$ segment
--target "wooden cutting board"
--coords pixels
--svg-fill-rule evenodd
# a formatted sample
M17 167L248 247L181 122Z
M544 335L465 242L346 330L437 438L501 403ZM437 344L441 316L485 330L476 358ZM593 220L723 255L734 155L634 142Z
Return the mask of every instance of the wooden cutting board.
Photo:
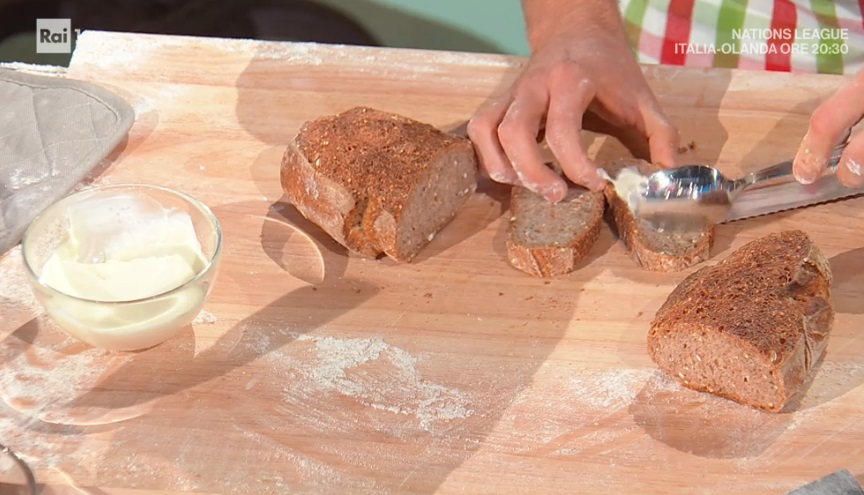
M210 205L224 228L224 262L213 296L194 325L161 346L139 353L106 353L69 340L45 319L26 288L17 249L0 261L0 440L21 454L55 493L201 493L224 494L463 493L782 494L842 467L864 476L864 199L856 199L720 226L712 263L758 236L790 227L807 230L829 258L837 276L833 295L838 315L826 359L799 409L772 415L682 388L656 371L645 350L646 333L654 313L684 275L641 272L606 227L589 257L574 274L549 281L533 279L511 268L504 259L507 189L486 185L412 265L351 257L282 201L277 171L285 145L303 121L361 104L393 111L449 129L462 125L489 96L507 87L524 61L501 56L85 32L81 37L67 77L98 82L130 100L138 115L128 140L106 163L97 183L144 182L183 189ZM689 158L735 173L791 157L815 105L844 82L838 77L655 68L645 70L685 142L696 142ZM588 135L585 141L600 161L625 155L612 138Z

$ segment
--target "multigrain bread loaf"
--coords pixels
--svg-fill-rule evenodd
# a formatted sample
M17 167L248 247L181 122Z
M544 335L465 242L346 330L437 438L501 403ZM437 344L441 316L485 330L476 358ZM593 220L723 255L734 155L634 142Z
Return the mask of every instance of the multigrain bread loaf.
M828 261L805 233L797 230L775 233L750 242L713 266L701 268L686 278L670 295L653 320L648 336L648 353L660 369L679 380L686 387L710 393L770 412L779 412L803 389L826 347L835 316L829 299L832 275Z
M383 253L399 262L410 262L458 212L476 189L476 157L470 140L447 134L432 126L402 116L365 107L357 107L336 115L322 117L304 124L286 150L281 167L281 184L288 200L307 218L352 252L369 257L377 257Z
M552 277L572 272L580 261L588 254L598 237L603 220L604 204L603 195L572 184L565 199L558 203L551 203L541 196L523 187L516 186L511 189L510 218L506 242L508 260L513 267L531 275L541 277Z
M707 222L686 231L665 232L646 221L635 217L625 201L618 194L611 181L604 191L618 236L639 266L648 271L669 272L680 271L705 261L710 257L710 252L713 245L715 225ZM659 167L643 160L628 159L614 162L603 167L607 174L614 179L622 169L630 167L637 168L644 176L657 171Z

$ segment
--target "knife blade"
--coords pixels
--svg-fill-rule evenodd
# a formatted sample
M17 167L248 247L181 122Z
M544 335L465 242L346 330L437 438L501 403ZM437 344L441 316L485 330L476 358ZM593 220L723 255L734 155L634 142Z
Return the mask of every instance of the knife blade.
M792 491L787 495L864 495L864 492L854 476L846 469L842 469Z
M864 194L864 188L851 189L844 186L833 172L824 175L812 184L802 185L791 176L776 180L762 187L753 187L745 190L736 198L727 215L720 223L727 223L789 210L826 203L843 199L847 199Z

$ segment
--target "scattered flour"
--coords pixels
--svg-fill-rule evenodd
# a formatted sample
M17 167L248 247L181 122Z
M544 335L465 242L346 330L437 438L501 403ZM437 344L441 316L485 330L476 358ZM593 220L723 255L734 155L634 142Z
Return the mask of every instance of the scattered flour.
M599 446L607 445L616 441L627 435L632 433L635 429L633 426L628 428L606 429L602 429L588 433L579 437L578 442L574 442L567 447L556 450L554 454L565 456L571 456L578 455L588 449L593 449Z
M506 68L517 66L520 62L518 58L499 55L468 52L436 51L396 48L387 48L304 42L263 41L242 39L207 39L206 44L222 52L237 53L252 53L256 59L271 60L279 60L308 65L320 65L326 63L335 63L341 66L352 66L361 65L402 69L414 71L428 72L437 70L435 65L469 65L473 67ZM430 62L427 66L424 62Z
M573 401L584 409L606 410L611 412L626 406L635 399L641 387L651 375L652 370L630 369L586 371L578 373L569 381L566 394L568 402Z
M79 402L81 398L94 391L102 379L131 359L131 355L94 349L64 334L44 317L41 306L35 298L26 279L20 245L10 250L0 261L0 325L5 334L0 342L0 438L36 470L55 469L61 462L96 468L101 452L98 447L85 441L92 436L81 427L116 422L141 414L141 408L134 410L97 406L95 402Z
M308 344L311 359L292 357L288 359L288 366L299 375L298 380L290 380L284 391L285 401L292 401L318 393L337 393L355 400L374 410L414 417L421 430L434 433L438 424L470 417L475 413L470 404L470 397L467 392L424 380L417 368L417 358L402 349L390 345L380 338L361 338L347 339L301 335L295 341Z
M653 393L662 392L679 392L683 390L690 390L684 388L678 380L659 370L654 370L650 373L650 377L652 380L652 387ZM709 395L700 393L700 396L709 397Z
M280 60L286 63L302 65L306 65L317 66L325 63L325 59L321 53L321 49L312 43L277 44L272 42L262 44L253 48L254 58L260 60Z
M0 372L0 397L6 405L28 418L47 423L70 425L105 424L128 418L129 412L105 408L79 403L82 396L93 391L102 378L118 367L130 361L133 355L126 353L114 353L89 347L69 337L51 334L58 339L56 343L41 343L34 345L20 341L9 343L1 349L3 363Z
M832 404L832 400L859 386L864 380L864 365L854 362L823 362L819 369L812 384L803 398L800 406L792 415L792 419L788 426L788 430L794 430L808 423L812 420L818 420Z
M56 77L65 77L66 73L66 67L58 66L35 64L31 64L16 62L8 62L4 63L0 63L0 68L11 70L18 72L41 76Z
M255 339L248 343L246 347L251 351L257 355L262 355L266 353L270 348L271 342L270 338L267 334L263 333L259 333Z
M191 324L196 326L200 325L208 325L215 324L218 320L213 314L203 310L198 313Z
M161 36L84 31L77 41L76 53L99 54L98 65L121 64L134 70L147 60L150 55L157 55L170 48L187 49L190 43L224 53L247 54L255 59L264 60L279 60L289 63L315 66L330 63L346 67L365 66L379 71L383 68L414 72L437 72L440 65L462 65L475 67L502 68L517 67L521 62L520 58L491 54L420 50L395 48L385 49L373 47L324 44L308 42L286 42L243 39L195 38L179 36ZM76 61L73 56L73 66Z
M49 172L46 168L34 167L28 170L23 167L13 169L8 177L8 182L6 186L9 190L16 191L38 183L50 177L55 177L59 173L55 170Z
M41 306L36 299L31 289L24 270L21 248L20 244L11 249L4 257L0 258L0 305L4 313L18 314L35 316L41 312Z
M0 432L3 436L3 444L18 455L35 472L54 469L62 462L75 462L83 466L96 465L99 461L100 453L95 449L87 451L81 450L70 456L70 441L76 443L83 442L87 436L77 431L62 432L52 431L41 426L37 419L25 420L15 417L3 409L0 418Z
M340 478L340 473L332 467L315 459L293 450L285 445L255 431L233 424L233 428L244 437L267 449L272 453L271 460L279 460L280 464L292 472L283 472L281 477L271 480L274 484L273 488L280 488L286 490L291 488L290 484L285 485L285 478L303 481L305 485L320 485L331 483Z
M508 68L517 65L514 60L497 55L480 54L461 52L423 51L419 57L417 51L402 49L378 49L367 47L343 47L337 51L324 45L313 45L310 51L316 51L329 58L328 62L337 63L341 65L355 66L359 65L379 69L383 68L426 73L439 71L441 65L461 65L474 67L501 68ZM418 63L419 59L426 63Z
M40 340L36 345L10 336L4 339L0 348L0 400L0 438L38 473L55 472L65 476L63 469L91 471L97 469L109 444L99 439L104 433L86 428L91 425L103 425L120 422L146 413L145 406L113 409L110 405L83 399L91 393L98 393L97 387L100 381L115 369L131 359L129 354L114 354L83 345L73 339L44 329L40 331Z
M148 63L149 55L157 53L171 42L176 45L180 40L176 38L137 34L127 34L92 31L85 31L76 38L76 48L70 63L70 69L77 67L85 56L94 58L86 61L105 67L112 66L123 67L127 70L135 70Z
M637 397L644 385L652 375L652 369L589 369L575 370L562 368L556 370L517 397L502 417L501 422L486 441L497 451L521 454L538 450L547 450L558 455L573 455L580 451L598 446L635 431L638 427L630 421L627 408ZM554 407L538 407L537 404L554 404ZM544 364L544 370L557 365ZM615 423L611 431L608 423Z

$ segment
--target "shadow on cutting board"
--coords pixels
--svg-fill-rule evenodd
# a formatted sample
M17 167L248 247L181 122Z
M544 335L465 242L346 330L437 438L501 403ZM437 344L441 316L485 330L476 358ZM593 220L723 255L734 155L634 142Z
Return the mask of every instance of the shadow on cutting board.
M513 400L532 383L534 373L557 344L576 303L570 288L526 278L538 307L528 315L518 311L520 292L494 284L482 285L483 293L467 293L464 287L436 282L437 272L414 265L396 265L346 256L345 251L283 202L272 206L262 229L262 245L269 258L288 272L311 283L315 295L304 307L326 307L345 295L334 289L342 283L364 284L362 291L377 297L365 300L356 324L308 332L274 353L289 364L282 373L261 378L254 394L245 394L246 406L225 413L234 415L232 437L253 438L264 447L305 466L314 466L316 479L308 479L309 473L279 466L285 483L295 488L321 487L320 493L344 493L372 491L376 493L434 493L447 476L478 450ZM334 272L328 268L324 284L303 270L295 248L304 232L310 234L324 257L343 260L348 270ZM501 328L500 319L486 323L470 314L459 315L451 306L459 304L467 312L493 297L504 318L531 322L543 316L556 323L514 324ZM465 342L458 353L445 352L435 343L455 326L471 326L477 338ZM247 476L272 477L271 465L246 465ZM287 324L278 320L246 322L246 330ZM449 321L435 321L436 305L450 315ZM396 309L396 321L386 314ZM189 461L182 469L196 469ZM266 400L274 395L284 400ZM398 275L381 275L387 270Z
M712 395L691 390L680 385L675 379L664 374L658 370L651 376L630 406L629 411L636 423L653 439L677 450L705 458L758 458L788 428L792 420L789 414L768 414Z
M859 315L864 314L864 305L861 300L861 288L864 282L864 248L858 248L837 255L829 260L833 270L834 280L832 286L832 297L835 310L838 314L848 314ZM843 266L842 271L836 268Z
M856 355L844 356L842 352L835 354L834 350L849 345L842 340L863 338L857 328L850 328L844 335L837 332L836 325L826 351L815 365L810 380L780 414L763 413L711 395L682 388L674 379L656 371L631 406L631 413L638 424L653 438L678 450L705 457L718 458L757 458L783 433L796 427L798 414L836 399L864 384L864 357ZM833 300L836 314L861 314L860 298L854 297L864 276L864 247L835 256L829 260L832 266L842 266L851 268L835 271L834 294L843 294Z
M248 425L263 414L278 414L266 409L278 403L280 391L289 386L279 372L253 363L270 359L268 355L360 306L374 296L378 290L363 281L344 276L347 260L342 254L334 252L332 241L303 234L307 261L317 261L326 275L313 285L303 284L281 295L272 291L292 280L270 263L263 266L247 263L228 254L250 240L257 245L259 236L236 237L231 233L260 231L260 242L270 258L278 258L276 251L297 231L285 225L285 220L275 208L263 217L248 213L263 203L223 205L212 209L223 225L225 258L211 300L229 301L245 298L245 304L262 308L238 322L202 350L190 327L174 338L156 347L128 354L130 359L105 377L94 388L68 403L66 424L41 423L36 416L26 421L28 430L72 437L114 429L109 448L99 466L81 466L101 479L112 480L122 471L127 486L145 486L151 489L182 489L177 486L152 486L152 469L178 474L176 478L167 477L163 483L174 483L190 473L209 473L213 471L212 451L220 449L225 456L224 445L242 445L248 441L248 432L237 433L231 425ZM235 493L225 488L232 482L218 475L234 476L237 469L231 468L201 481L201 490L223 493ZM106 417L119 410L143 411L115 423L82 423L84 416L100 412ZM39 325L34 321L15 332L14 339L39 345ZM273 472L254 473L254 469L269 469L274 467L261 460L254 466L243 467L243 480L263 480L273 476ZM244 286L241 295L232 286L233 280L246 277L250 270L260 270L259 285ZM257 399L250 384L255 381L275 387L264 393L265 399ZM164 431L166 424L185 440L179 444L153 432ZM256 448L243 446L232 452L246 460ZM144 471L124 471L125 466L147 465ZM200 457L190 453L186 449L190 444L201 450ZM260 493L260 485L236 493ZM66 472L73 479L87 474L73 471ZM223 435L212 432L223 427L229 429Z
M265 462L243 464L248 478L271 479L277 470L285 488L320 493L433 493L455 470L488 443L509 442L491 435L512 403L531 386L536 372L557 345L576 309L581 281L544 281L525 276L509 287L500 285L512 269L503 258L500 264L473 264L473 251L457 257L452 252L473 243L493 252L481 233L507 210L509 188L483 181L464 211L434 239L412 264L398 264L386 259L371 261L352 256L283 201L278 170L285 147L303 121L361 104L397 111L420 103L391 101L386 80L359 71L337 75L348 80L354 77L379 80L361 102L334 82L334 88L308 87L310 83L331 84L304 74L315 70L314 63L275 61L270 53L255 57L238 80L238 120L248 131L269 146L250 167L250 172L269 209L261 231L261 248L282 272L276 275L307 283L302 296L280 298L263 318L255 316L238 325L248 331L271 328L309 328L294 340L272 339L270 359L284 360L284 366L259 378L249 394L243 394L244 383L227 382L221 387L243 396L248 406L231 408L225 414L235 416L225 442L257 445L283 460L277 468ZM327 309L333 304L345 307L316 327L290 319L301 307ZM298 246L309 245L310 237L322 257L339 268L326 267L322 279ZM198 467L190 460L181 469L192 472ZM326 99L316 100L316 93L330 91ZM176 452L161 455L169 460Z
M461 244L486 228L505 214L509 207L509 187L480 178L477 191L460 211L411 262L416 265L424 264ZM284 198L280 182L280 166L285 147L275 146L268 148L258 156L250 168L250 176L259 191L271 205L286 209L284 214L302 218L298 211ZM333 243L342 256L348 256L347 251L330 239L320 227L304 220L301 230L322 239L329 239L328 243ZM500 253L497 242L494 248L504 261L504 255ZM382 262L388 263L386 259Z
M654 439L680 451L708 458L753 458L762 454L785 432L794 426L794 412L808 409L836 398L864 382L860 364L847 364L831 358L831 346L816 365L811 381L782 414L766 414L727 400L681 387L675 380L656 370L630 406L630 412L636 423ZM687 275L706 265L715 263L728 253L733 245L740 245L767 232L789 227L783 224L794 216L794 212L784 212L718 226L711 260L676 274L660 274L621 269L617 271L641 283L666 283L669 292ZM820 100L814 99L798 104L752 149L739 160L742 170L752 170L778 159L772 150L787 148L794 150L806 128L810 114ZM723 126L718 120L711 119L708 132L704 131L705 120L697 112L695 121L677 124L683 129L695 129L697 146L692 156L685 160L689 163L712 163L723 147L727 133L710 130L710 125ZM627 155L620 144L608 138L598 152L598 157L618 158ZM847 266L864 266L864 253L853 251L836 257L831 263ZM664 301L664 296L644 307L634 306L634 322L644 310L652 315ZM863 271L858 274L844 272L834 284L840 290ZM855 301L835 300L835 307L838 313L850 311ZM640 332L647 332L649 318L641 320ZM710 98L711 105L719 106L722 95ZM631 352L629 348L620 354L625 357ZM682 132L682 142L686 142L686 132ZM740 235L748 238L738 240Z
M451 473L483 447L518 448L530 440L515 441L508 430L488 438L515 399L531 386L535 373L556 346L574 312L579 292L579 283L518 278L518 287L500 287L501 270L513 270L508 265L492 266L487 274L467 269L463 279L477 277L490 280L484 284L444 283L436 270L353 258L286 204L251 201L214 207L226 233L224 265L211 300L263 308L219 333L210 346L189 329L165 344L137 353L68 406L69 411L114 411L141 407L148 411L113 424L42 425L35 421L30 427L71 437L111 430L111 440L99 466L66 467L72 478L94 472L96 479L112 480L122 471L125 484L156 489L188 489L225 493L259 493L272 487L304 491L315 487L317 493L434 493ZM449 340L454 328L470 327L473 337ZM177 473L155 487L150 472ZM483 319L470 314L479 305L494 302ZM146 465L147 469L129 471L129 465ZM532 305L522 301L527 290ZM170 428L171 438L159 434Z

